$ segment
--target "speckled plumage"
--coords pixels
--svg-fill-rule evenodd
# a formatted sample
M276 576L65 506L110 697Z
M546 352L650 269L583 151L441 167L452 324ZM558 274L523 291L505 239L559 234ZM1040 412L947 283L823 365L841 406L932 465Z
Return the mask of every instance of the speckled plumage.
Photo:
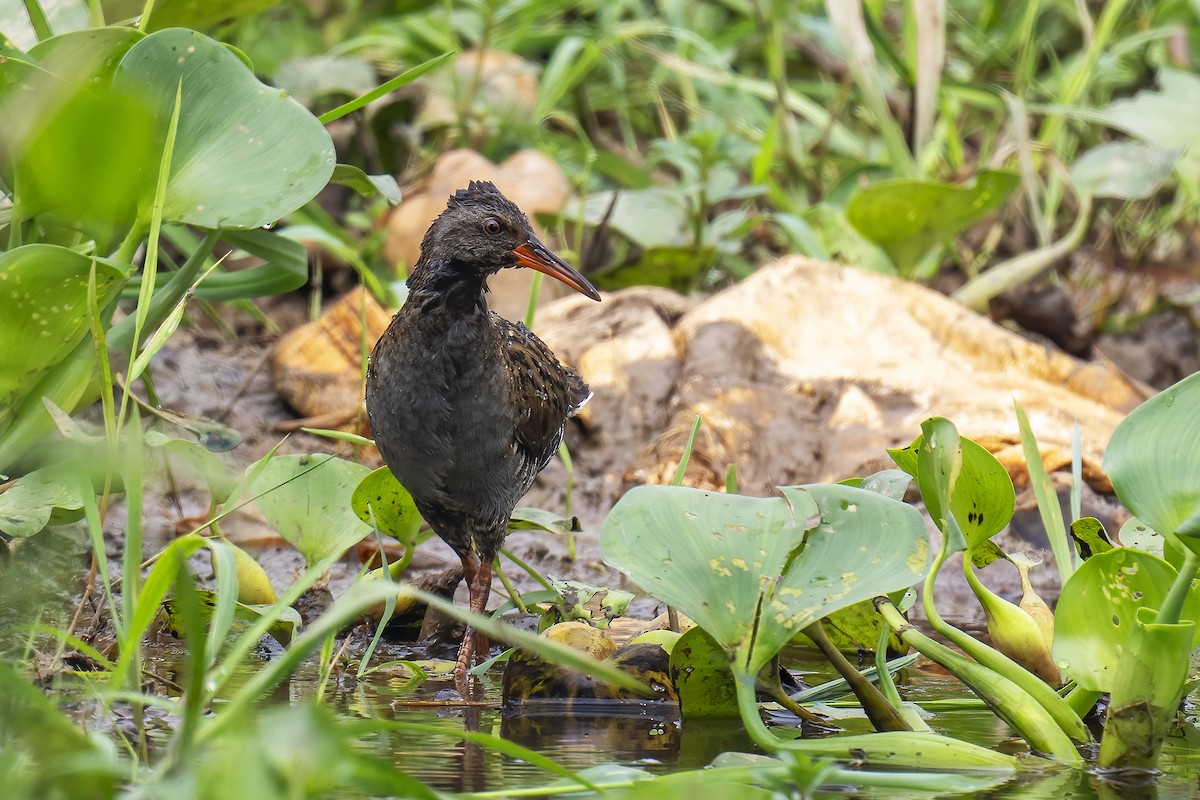
M423 238L421 256L409 277L409 296L372 352L366 380L366 405L377 446L394 474L412 495L421 514L462 559L474 609L482 612L490 585L490 563L500 548L513 509L554 455L563 436L565 422L591 395L581 376L561 365L548 347L522 324L510 322L489 311L485 299L487 277L502 268L528 266L551 275L596 300L596 289L538 242L524 214L489 183L474 183L454 196ZM472 648L469 634L458 657L462 684Z

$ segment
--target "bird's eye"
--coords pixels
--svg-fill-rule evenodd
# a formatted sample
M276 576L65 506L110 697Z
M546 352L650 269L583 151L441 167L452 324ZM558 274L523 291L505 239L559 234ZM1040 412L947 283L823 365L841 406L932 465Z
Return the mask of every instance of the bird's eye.
M496 235L500 233L501 229L501 224L494 218L489 217L484 222L483 226L486 233L490 235Z

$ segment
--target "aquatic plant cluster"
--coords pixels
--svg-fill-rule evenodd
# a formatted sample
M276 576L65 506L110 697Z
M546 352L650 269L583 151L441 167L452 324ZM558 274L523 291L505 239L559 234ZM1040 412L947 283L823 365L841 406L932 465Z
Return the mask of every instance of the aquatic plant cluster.
M1172 122L1200 93L1179 23L1194 24L1194 8L1111 0L1091 19L1087 3L969 3L970 11L914 0L899 14L879 2L582 3L422 4L391 14L374 3L148 2L135 20L121 2L27 3L0 12L0 437L0 574L23 544L85 538L92 566L82 586L67 575L46 593L3 590L33 583L0 577L0 677L0 783L10 798L447 796L362 742L391 731L468 743L543 768L550 777L523 796L593 793L635 797L724 789L742 796L809 795L824 783L948 794L978 791L1031 775L1155 776L1166 740L1195 726L1185 716L1200 609L1200 374L1185 378L1132 411L1108 442L1103 468L1132 519L1117 533L1088 518L1064 519L1022 408L1016 407L1029 472L1062 587L1054 610L1031 589L1029 555L1003 552L993 541L1014 515L1014 484L997 458L934 415L908 447L889 451L896 468L839 483L781 487L771 498L741 496L733 469L725 493L682 486L690 443L672 486L640 485L617 501L599 533L604 562L671 610L669 629L646 632L618 650L604 631L630 600L614 588L551 581L517 560L543 588L509 595L511 607L540 617L541 634L470 612L405 580L415 552L431 534L393 474L330 454L268 455L234 475L215 454L239 445L235 430L156 407L153 361L196 309L295 291L311 279L306 242L318 241L387 302L398 295L375 228L383 209L401 201L395 177L454 144L497 154L533 142L563 165L581 199L552 220L563 240L601 242L574 254L602 289L649 283L692 292L739 279L770 255L789 251L918 279L955 265L966 278L954 296L978 310L1006 289L1034 280L1092 235L1112 238L1125 256L1178 251L1197 215L1193 132ZM736 717L759 753L724 753L709 768L664 775L620 766L574 771L495 733L390 719L336 719L321 701L333 683L385 670L426 681L437 664L378 664L375 655L389 620L413 609L434 609L510 646L504 689L513 703L560 686L618 702L678 703L683 725ZM928 711L902 697L888 653L910 649L950 672L1025 744L1019 757L933 731ZM834 722L781 682L780 651L797 640L816 647L842 676L832 693L853 698L875 732L814 738L763 719L766 703L816 727ZM208 488L209 509L144 561L142 514L154 480L186 467ZM281 593L255 558L222 534L222 521L252 501L307 566ZM395 539L404 555L363 573L322 612L304 621L296 608L349 550L370 537ZM938 576L955 553L987 620L987 640L949 624L934 602ZM540 79L525 99L484 81L484 54L501 50L542 62ZM181 678L157 676L145 656L147 634L162 628L185 643ZM450 117L407 109L412 81L449 74ZM318 698L280 707L260 702L284 680L315 660ZM976 571L995 560L1012 563L1025 590L1018 604L991 592ZM578 523L538 509L518 509L511 525L574 537ZM843 654L849 640L875 650L874 678L865 677ZM367 618L373 635L351 660L346 629ZM118 508L126 520L117 560L104 524ZM315 199L332 185L351 199L334 215ZM49 614L64 589L81 594L72 615ZM197 585L196 556L213 565L211 587ZM326 432L348 449L372 444L360 435ZM930 629L915 628L904 614L919 601ZM1113 303L1112 326L1138 315ZM792 53L798 37L819 67Z

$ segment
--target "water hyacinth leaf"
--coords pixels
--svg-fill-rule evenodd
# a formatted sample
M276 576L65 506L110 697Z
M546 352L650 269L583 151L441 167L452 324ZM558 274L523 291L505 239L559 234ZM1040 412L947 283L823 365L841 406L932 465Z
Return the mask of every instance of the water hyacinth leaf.
M93 259L66 248L48 244L29 244L0 255L0 329L0 338L4 343L5 356L0 361L0 432L8 426L21 403L42 378L64 361L89 334L88 285ZM131 268L105 259L95 259L97 304L103 307L115 297Z
M1120 547L1093 556L1085 561L1066 584L1056 605L1053 647L1054 656L1061 668L1081 686L1090 691L1107 692L1112 690L1121 653L1128 647L1135 632L1136 613L1142 608L1154 610L1160 607L1178 572L1163 559L1129 547ZM1200 593L1195 590L1195 582L1180 617L1186 620L1200 620Z
M1003 465L987 450L970 439L962 438L962 468L953 493L951 508L970 549L988 540L1007 526L1014 512L1015 494L1011 479Z
M334 168L334 146L323 125L299 103L279 90L260 83L251 71L223 45L195 31L169 28L147 36L125 54L113 79L113 91L132 95L158 109L171 109L177 88L181 88L181 110L164 211L164 220L212 228L257 228L274 222L303 205L327 184Z
M951 499L962 468L962 453L961 438L952 422L944 418L936 417L922 422L922 439L917 452L916 480L923 499L934 523L940 529L946 532L950 527Z
M1172 553L1167 553L1166 543L1162 535L1136 517L1130 517L1121 527L1116 538L1119 546L1138 549L1165 559L1175 567L1180 565L1172 557Z
M1161 69L1158 76L1159 90L1142 90L1132 97L1116 100L1097 113L1089 117L1166 150L1193 148L1197 142L1197 132L1200 128L1200 78L1190 72L1170 69Z
M856 654L874 652L878 644L880 631L884 623L881 616L876 612L873 603L869 600L865 600L834 612L822 620L822 626L828 639L840 652ZM892 631L888 640L888 650L897 653L906 653L909 647ZM808 646L816 647L802 631L795 637L794 642Z
M1182 151L1178 149L1168 150L1135 141L1105 143L1085 152L1072 164L1070 172L1074 190L1093 196L1131 200L1148 198L1154 194L1171 173Z
M923 578L931 558L922 516L911 507L852 486L781 487L784 498L754 498L701 491L683 487L647 486L635 488L621 499L607 518L601 536L602 556L649 593L691 617L734 657L736 670L756 674L799 630L830 613L876 595L908 587Z
M151 15L147 25L147 30L156 31L168 28L182 28L205 29L220 23L255 14L276 4L280 0L224 0L220 3L212 3L207 0L157 0L151 7Z
M508 532L520 530L539 530L555 534L564 535L581 532L582 528L579 518L574 516L564 517L543 509L525 507L515 509L511 515L507 528Z
M12 538L24 538L38 533L48 525L69 523L82 518L84 514L80 480L74 467L67 464L58 464L41 468L25 475L13 482L0 496L0 531Z
M1011 519L1016 504L1012 482L1002 464L987 450L969 438L959 436L958 440L961 448L961 463L950 500L950 508L969 548L974 548L1003 529ZM918 461L924 438L921 434L907 448L887 450L889 454L902 471L916 477L918 473ZM940 418L933 418L941 425L953 425ZM922 486L922 495L928 507L930 502Z
M913 478L901 469L885 469L864 478L859 485L861 488L872 491L894 500L902 500Z
M563 212L564 219L570 223L580 223L592 227L603 224L643 249L652 249L658 247L681 247L688 244L687 224L688 216L687 200L680 190L656 186L643 189L620 191L615 196L613 191L592 193L587 198L582 208L577 204L569 204Z
M1141 404L1116 428L1105 452L1102 469L1110 476L1118 498L1136 517L1164 535L1178 533L1180 541L1194 551L1200 552L1200 533L1180 529L1185 522L1200 512L1200 408L1200 373L1195 373Z
M326 454L271 456L266 464L259 462L250 466L246 471L261 469L249 489L263 513L278 533L304 555L310 565L355 545L371 532L371 528L357 517L350 503L353 491L370 471L367 467Z
M1069 528L1069 534L1074 543L1081 559L1085 560L1097 554L1111 550L1114 546L1101 522L1094 517L1082 517L1072 522ZM1129 542L1121 542L1126 546L1136 546ZM1140 548L1152 552L1148 548Z
M422 521L421 516L410 494L397 480L389 468L383 466L367 474L354 489L351 498L350 505L360 520L385 534L393 537L408 547L414 543Z
M982 542L971 550L971 564L979 569L987 566L999 559L1006 559L1007 556L1001 548L989 539Z
M1014 172L985 170L978 173L973 185L957 185L922 179L897 179L876 183L856 193L846 204L846 217L856 230L885 250L902 273L909 273L925 254L935 246L953 237L1000 206L1019 184L1019 178Z
M606 518L600 540L602 559L625 573L646 592L690 617L729 652L740 651L739 660L746 662L764 584L776 580L792 553L803 542L806 522L820 514L814 499L801 497L795 510L780 498L757 498L706 492L685 487L642 486L625 493Z
M152 198L154 169L160 150L156 150L154 111L138 99L108 91L114 66L143 35L130 29L104 28L63 34L44 41L32 49L29 56L37 62L36 70L21 64L4 65L6 74L0 93L0 116L6 120L3 138L12 151L16 197L25 216L47 214L48 219L68 227L78 227L99 242L101 251L106 251L127 232L137 215L138 206Z
M367 197L380 196L393 206L399 205L402 198L401 190L395 178L390 175L369 175L361 169L353 165L337 164L330 179L332 183L343 185L355 190L360 196Z
M728 656L722 647L700 627L696 627L682 635L671 650L670 665L671 677L679 697L680 711L685 719L711 718L715 717L736 718L739 714L734 677L730 668Z
M327 55L291 58L280 65L273 78L274 85L288 92L299 102L309 107L330 96L356 97L369 91L375 87L377 78L374 67L363 59L349 56Z

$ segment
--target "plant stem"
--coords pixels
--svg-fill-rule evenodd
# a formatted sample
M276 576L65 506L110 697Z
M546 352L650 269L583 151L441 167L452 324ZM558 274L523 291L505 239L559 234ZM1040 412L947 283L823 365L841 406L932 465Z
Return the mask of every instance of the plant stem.
M521 614L528 614L528 609L522 600L520 595L504 573L500 560L497 558L494 563L494 567L496 574L501 581L511 600Z
M777 703L801 719L815 725L820 725L823 729L830 727L829 723L823 718L805 708L784 691L780 677L780 669L779 656L775 655L767 668L768 680L760 682L760 687Z
M1055 761L1074 767L1083 766L1083 761L1071 740L1054 717L1021 686L985 665L951 649L920 632L905 620L887 597L877 597L874 602L877 610L896 631L902 640L955 675L973 692L986 702L998 716L1014 728L1033 748L1042 752Z
M869 719L876 730L907 731L912 730L886 698L872 682L863 676L833 644L825 633L822 623L818 620L804 629L803 633L816 644L823 654L845 680L861 703Z
M943 534L943 544L923 587L922 602L926 616L933 630L964 651L980 665L1018 686L1047 712L1070 739L1078 743L1091 742L1091 734L1073 708L1046 683L1000 652L946 622L934 606L933 591L937 575L947 557L946 539ZM895 621L887 620L895 628Z
M1186 546L1183 550L1184 560L1174 581L1155 618L1155 624L1177 624L1180 620L1180 615L1185 601L1191 590L1191 585L1200 567L1200 557L1191 549Z
M1084 689L1081 686L1077 685L1068 692L1064 698L1066 702L1070 705L1081 718L1090 712L1102 693Z

